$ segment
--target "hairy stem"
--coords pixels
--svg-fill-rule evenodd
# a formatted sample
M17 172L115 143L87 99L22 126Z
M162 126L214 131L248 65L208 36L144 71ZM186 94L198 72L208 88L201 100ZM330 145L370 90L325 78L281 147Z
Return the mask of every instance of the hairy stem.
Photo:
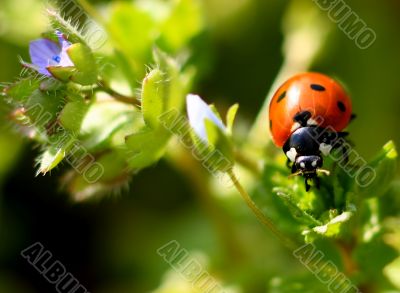
M129 104L139 108L141 107L141 105L138 99L134 97L126 96L119 93L114 90L108 85L103 81L101 81L97 84L99 85L98 90L102 91L109 94L114 99L123 103Z
M228 174L238 192L239 192L245 202L255 215L260 222L269 230L288 248L292 250L296 249L298 246L290 239L282 234L272 221L271 219L264 215L262 211L258 207L247 192L240 183L232 169L228 171Z

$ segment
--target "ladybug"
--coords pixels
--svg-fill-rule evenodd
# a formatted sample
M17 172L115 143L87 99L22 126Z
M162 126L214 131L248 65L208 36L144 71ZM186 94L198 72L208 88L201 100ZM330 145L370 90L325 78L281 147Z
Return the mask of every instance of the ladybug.
M343 148L344 161L348 162L347 151L343 143L348 133L342 131L354 116L352 112L352 104L350 99L343 88L338 82L323 74L307 72L296 75L284 82L276 92L271 100L269 108L269 126L273 141L276 146L281 147L288 159L287 164L292 172L292 176L301 175L305 178L306 191L310 190L309 180L315 181L315 185L319 189L319 182L318 173L329 174L329 171L322 169L323 163L323 156L329 155L333 149Z

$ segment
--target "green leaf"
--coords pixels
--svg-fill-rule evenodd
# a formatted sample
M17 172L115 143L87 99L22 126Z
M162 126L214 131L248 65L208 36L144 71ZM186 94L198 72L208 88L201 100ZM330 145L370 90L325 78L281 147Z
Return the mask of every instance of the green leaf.
M274 192L284 203L287 206L293 217L301 223L309 225L322 225L322 222L318 220L306 211L302 209L298 206L298 202L295 202L290 194L287 189L281 188L274 188Z
M227 127L227 131L229 135L232 135L234 121L238 110L239 108L239 104L235 103L237 104L235 104L229 108L229 109L226 116L227 116L226 119Z
M89 108L89 106L82 98L81 100L75 101L70 102L65 105L59 116L59 120L62 126L66 129L70 131L75 133L79 133L80 131L81 125L85 115Z
M392 140L388 142L388 143L384 145L382 149L379 153L368 165L368 172L372 174L372 175L363 177L361 172L356 178L357 193L364 198L373 197L377 197L383 195L388 189L391 183L395 176L397 168L397 153L396 148Z
M75 66L77 70L71 77L72 81L82 85L89 85L93 84L97 82L97 68L95 59L89 47L81 43L77 43L72 45L67 49L67 53Z
M45 131L47 126L55 120L64 103L63 99L61 99L57 93L53 92L43 92L39 90L35 90L31 95L25 105L26 111L26 115L30 118L32 125L36 127L39 131Z
M65 82L69 82L74 74L77 72L76 68L72 66L63 67L61 66L51 66L47 67L47 68L50 73L51 73L53 77L61 81Z
M127 187L131 176L126 167L125 153L119 150L115 150L96 157L96 161L91 163L83 172L70 171L63 179L63 183L75 201L79 201L89 200L102 195L111 194L118 194L122 189ZM93 174L91 171L84 171L93 169L95 168L98 170L94 175L89 175L87 173Z
M171 2L174 4L173 5L167 18L161 23L161 34L159 42L161 44L169 51L176 53L177 52L186 46L193 37L200 33L204 26L203 15L201 4L201 1L193 0L179 0Z
M214 122L208 119L205 119L204 121L206 132L207 137L208 141L208 145L210 145L213 150L218 142L221 132L218 126L216 126Z
M9 86L4 89L4 92L7 97L10 98L12 103L25 104L33 92L39 88L40 82L36 79L30 78L26 78L20 80Z
M303 231L303 235L305 235L306 242L312 242L319 237L336 238L340 236L345 232L347 227L350 220L354 215L354 211L346 211L330 219L329 221L322 225L313 227L312 229L307 229Z
M211 110L216 116L220 121L223 121L221 116L219 112L214 104L210 104L208 105Z
M40 173L45 174L55 168L66 156L73 144L76 140L73 135L68 135L66 140L61 143L63 144L58 144L50 145L39 158L39 167L38 174ZM65 136L65 133L56 134L60 136Z
M155 48L153 52L157 68L153 70L148 74L143 83L142 96L142 110L144 121L146 126L126 137L126 145L129 167L135 170L138 170L153 165L163 156L165 152L172 133L176 134L185 143L191 142L190 134L190 130L187 126L186 120L180 113L188 88L191 83L191 76L185 73L181 73L178 63L166 54Z
M383 271L385 276L386 276L391 283L398 289L400 289L400 277L399 279L400 273L400 257L397 258L386 266Z
M233 151L233 145L230 139L225 132L224 132L213 122L207 119L204 121L208 140L208 152L212 155L202 164L207 164L211 170L226 172L229 169L233 167L235 161ZM197 148L203 150L205 149L203 145L205 143L201 142L197 144ZM196 140L196 142L200 140Z
M282 230L288 233L294 233L297 235L303 231L306 225L310 227L316 226L321 224L320 216L326 209L322 198L312 189L310 192L306 192L304 186L304 179L299 177L293 178L287 178L290 174L290 169L285 166L286 159L283 154L275 157L275 160L267 160L264 169L257 195L256 201L260 208L276 222ZM290 196L290 201L285 197L276 196L275 194L278 190Z
M369 242L373 240L378 235L382 232L382 228L380 210L380 203L378 198L371 198L366 200L361 203L360 212L358 216L360 225L359 231L360 237L363 242Z
M138 64L145 64L151 55L151 49L156 38L157 34L157 25L150 13L139 7L135 3L121 2L114 2L112 5L111 17L107 27L108 32L112 40L117 45L115 46L127 56L129 60L135 64L137 73L140 74L144 70L144 66Z
M396 250L383 242L382 235L381 233L375 236L373 240L365 243L359 243L357 247L354 249L353 254L354 259L358 265L363 274L372 284L377 283L383 279L383 268L396 258L398 254Z
M95 103L90 106L82 122L81 130L82 136L81 140L85 147L92 151L97 150L97 151L106 149L110 147L124 144L124 140L114 141L113 139L117 134L119 137L119 132L123 131L122 135L126 135L143 126L143 122L140 114L134 106L112 101L106 101L108 102Z
M140 132L130 135L126 137L127 155L128 166L134 170L139 170L152 165L156 163L164 154L166 149L166 145L170 138L170 134L162 128L158 128L157 130L148 129L144 129Z
M40 90L45 91L57 91L61 90L65 88L65 85L61 82L57 80L52 78L47 78L49 79L46 79L41 82L40 83Z
M157 65L168 77L166 83L168 86L168 97L166 103L165 110L167 111L173 109L180 110L183 106L185 98L191 86L193 78L193 72L189 70L182 71L180 66L177 61L172 58L157 48L154 48L153 53L154 59Z
M165 77L164 73L158 69L154 69L146 76L143 82L142 91L142 109L143 117L145 122L150 128L155 129L159 126L159 118L163 111L164 107L166 90Z
M118 179L119 178L123 179L124 175L126 172L126 163L125 152L118 150L116 150L105 154L101 156L95 161L104 167L104 172L99 180L105 182L109 182L109 183L113 182L117 183Z

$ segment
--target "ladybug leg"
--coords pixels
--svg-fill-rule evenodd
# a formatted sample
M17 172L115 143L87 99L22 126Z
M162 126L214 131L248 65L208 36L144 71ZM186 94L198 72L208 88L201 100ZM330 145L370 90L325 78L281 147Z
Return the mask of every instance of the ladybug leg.
M298 170L296 166L297 165L293 163L291 167L291 170L292 174L296 173Z
M350 134L347 132L325 132L320 138L319 136L320 151L326 156L330 154L333 149L338 149L342 147L345 144L343 143L348 141L344 139Z
M351 122L358 117L357 116L355 113L354 113L351 114L350 122Z
M349 132L339 132L337 133L339 138L344 138L348 136L349 134Z
M314 176L315 185L317 189L320 189L320 179L317 175L315 178Z
M303 111L296 114L293 119L295 122L299 123L301 127L306 127L307 125L308 120L311 118L312 114L308 111Z
M339 139L340 138L346 139L345 140L350 146L354 147L354 143L351 140L347 139L347 136L350 134L347 132L339 132L338 135Z

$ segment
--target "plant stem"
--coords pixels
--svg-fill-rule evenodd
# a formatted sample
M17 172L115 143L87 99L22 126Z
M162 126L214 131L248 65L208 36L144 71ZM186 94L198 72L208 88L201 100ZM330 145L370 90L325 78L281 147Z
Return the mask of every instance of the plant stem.
M238 191L248 206L252 211L260 222L269 230L292 252L302 245L297 244L289 238L282 234L272 221L271 219L264 215L262 211L258 207L254 201L252 200L250 196L243 187L238 180L233 170L232 169L227 172L235 186ZM346 276L351 275L356 267L349 254L347 249L345 252L345 256ZM319 271L332 264L328 261L319 262L319 261L314 265L318 267ZM336 277L336 274L333 274L333 271L328 271L330 275L331 273L332 279ZM344 248L343 246L339 248ZM372 292L371 290L367 292Z
M352 258L353 245L337 240L336 244L340 253L345 270L345 272L347 276L351 276L353 274L358 270L358 266L357 265Z
M255 215L260 222L269 230L288 248L292 250L296 249L298 246L290 239L282 234L272 221L271 219L264 215L262 211L260 210L240 183L232 169L227 172L235 187L242 197L245 202Z
M253 160L247 156L243 152L239 151L235 151L235 161L244 167L252 173L258 178L261 176L261 169L257 162Z
M120 102L132 105L139 108L141 107L141 105L137 98L123 95L117 92L112 89L103 81L99 81L98 86L99 84L99 88L98 89L106 93L107 93L116 100Z

